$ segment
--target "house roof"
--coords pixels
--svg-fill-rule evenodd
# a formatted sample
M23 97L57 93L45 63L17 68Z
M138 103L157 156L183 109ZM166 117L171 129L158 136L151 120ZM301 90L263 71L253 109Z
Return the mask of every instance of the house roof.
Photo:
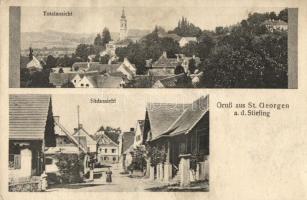
M135 132L131 132L131 131L129 132L124 132L122 136L122 152L126 152L133 144L134 142Z
M98 88L119 88L122 80L122 77L116 76L111 76L101 75L96 77L96 83Z
M104 72L104 71L108 73L111 73L116 72L119 67L120 67L121 63L117 63L119 64L100 64L90 65L89 69L87 70L90 71L95 71Z
M49 82L55 86L62 86L62 85L67 83L69 82L75 77L76 73L50 73L49 78Z
M98 88L119 88L121 83L123 79L121 76L105 75L85 75L88 80L93 86L93 87Z
M166 134L171 136L178 135L184 133L188 133L197 123L208 111L208 96L204 97L202 96L185 109L184 111L178 118L168 129L165 133Z
M88 144L96 144L96 142L92 137L92 135L91 135L82 127L78 128L77 128L73 134L74 137L84 137L85 135L87 143Z
M167 76L174 75L174 68L153 68L148 70L148 74L151 76L162 76L166 77Z
M277 26L280 25L288 25L287 22L286 22L282 20L266 20L262 23L265 25Z
M142 75L136 75L134 78L134 87L137 88L151 88L156 81L163 78L168 77L166 76L158 76Z
M83 70L87 70L88 66L90 67L88 68L94 67L92 68L96 67L100 67L98 66L102 65L98 62L76 62L72 65L72 69L76 70L77 67L79 69L76 71ZM91 71L93 71L92 69Z
M151 128L152 138L150 139L153 139L164 133L167 130L189 105L190 104L184 104L164 103L148 103L146 107L146 111L148 114L148 116Z
M106 132L105 130L104 135L105 135L114 142L114 143L119 144L119 134L115 132L109 132L111 131Z
M179 86L178 83L179 82L182 80L184 80L186 77L187 76L183 73L177 75L171 76L157 81L159 82L164 86L162 87L169 88L175 88Z
M28 62L30 63L27 64L27 68L33 68L42 69L42 67L39 60L34 56L33 56L32 60Z
M152 64L152 68L175 68L179 63L176 58L166 58L163 56L161 56L157 61Z
M57 127L68 137L70 141L74 143L76 147L81 149L83 152L84 153L88 152L87 151L86 149L87 149L86 147L82 146L72 134L60 123L55 120L54 119L54 123L56 127L55 128Z
M50 105L51 105L51 95L42 95L24 94L22 95L10 95L9 98L9 139L32 140L42 140L44 139L47 117L49 109L51 109Z

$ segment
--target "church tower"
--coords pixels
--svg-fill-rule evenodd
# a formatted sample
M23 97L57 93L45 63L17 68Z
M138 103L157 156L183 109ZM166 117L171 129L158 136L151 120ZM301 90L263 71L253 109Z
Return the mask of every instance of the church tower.
M123 7L121 18L120 21L120 40L124 40L127 39L127 32L128 34L127 27L127 20L125 15L125 11Z

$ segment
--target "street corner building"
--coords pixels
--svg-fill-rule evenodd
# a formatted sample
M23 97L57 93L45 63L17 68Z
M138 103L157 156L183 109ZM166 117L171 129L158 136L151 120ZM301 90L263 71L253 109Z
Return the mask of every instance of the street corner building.
M9 98L9 171L9 191L39 191L43 188L45 183L46 183L44 173L45 168L44 157L44 148L55 146L54 122L52 110L51 95L27 95L10 95Z
M180 187L189 186L192 182L203 181L209 181L209 105L208 96L203 96L190 104L156 103L148 103L146 109L145 119L143 131L143 143L148 148L149 156L147 163L146 175L152 180L157 180L172 183L176 183L180 182Z

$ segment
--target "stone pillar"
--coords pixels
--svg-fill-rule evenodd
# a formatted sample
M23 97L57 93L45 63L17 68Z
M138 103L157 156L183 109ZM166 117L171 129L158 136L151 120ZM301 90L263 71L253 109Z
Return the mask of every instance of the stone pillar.
M89 180L93 181L94 179L94 170L92 169L90 169L89 174Z
M150 166L149 175L150 180L154 180L155 178L154 170L154 166Z
M181 160L180 161L180 186L183 187L188 186L190 183L190 154L183 154L185 155L180 155Z
M164 177L163 163L162 165L162 163L160 164L159 165L160 171L159 169L160 173L160 177L159 180L162 181L163 181Z
M151 165L151 158L147 158L146 161L146 172L145 177L148 178L150 177Z
M164 182L169 182L172 177L172 165L170 163L166 163L165 165L164 163Z
M23 177L27 177L33 175L31 174L32 170L32 153L30 149L26 148L24 149L22 149L20 153L21 159L21 168L20 173L21 171L20 175Z
M160 180L160 164L157 164L156 167L156 179L159 180Z
M209 180L209 161L207 160L205 160L204 164L204 168L205 180Z

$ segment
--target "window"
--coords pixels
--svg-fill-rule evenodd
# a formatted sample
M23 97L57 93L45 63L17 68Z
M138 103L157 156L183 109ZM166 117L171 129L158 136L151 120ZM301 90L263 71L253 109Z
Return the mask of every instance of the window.
M53 158L46 158L45 161L46 166L47 165L51 165L53 160L51 159Z
M21 158L20 154L9 154L9 168L12 169L21 169Z
M116 161L116 157L113 157L113 161Z
M89 87L89 84L86 84L86 87Z
M141 137L139 134L136 138L136 141L140 141Z
M107 149L105 149L105 153L107 153Z
M116 153L116 149L112 149L112 153Z
M74 80L74 83L76 83L76 80Z
M82 87L85 85L82 83L81 86Z
M102 152L102 148L100 148L99 151Z

